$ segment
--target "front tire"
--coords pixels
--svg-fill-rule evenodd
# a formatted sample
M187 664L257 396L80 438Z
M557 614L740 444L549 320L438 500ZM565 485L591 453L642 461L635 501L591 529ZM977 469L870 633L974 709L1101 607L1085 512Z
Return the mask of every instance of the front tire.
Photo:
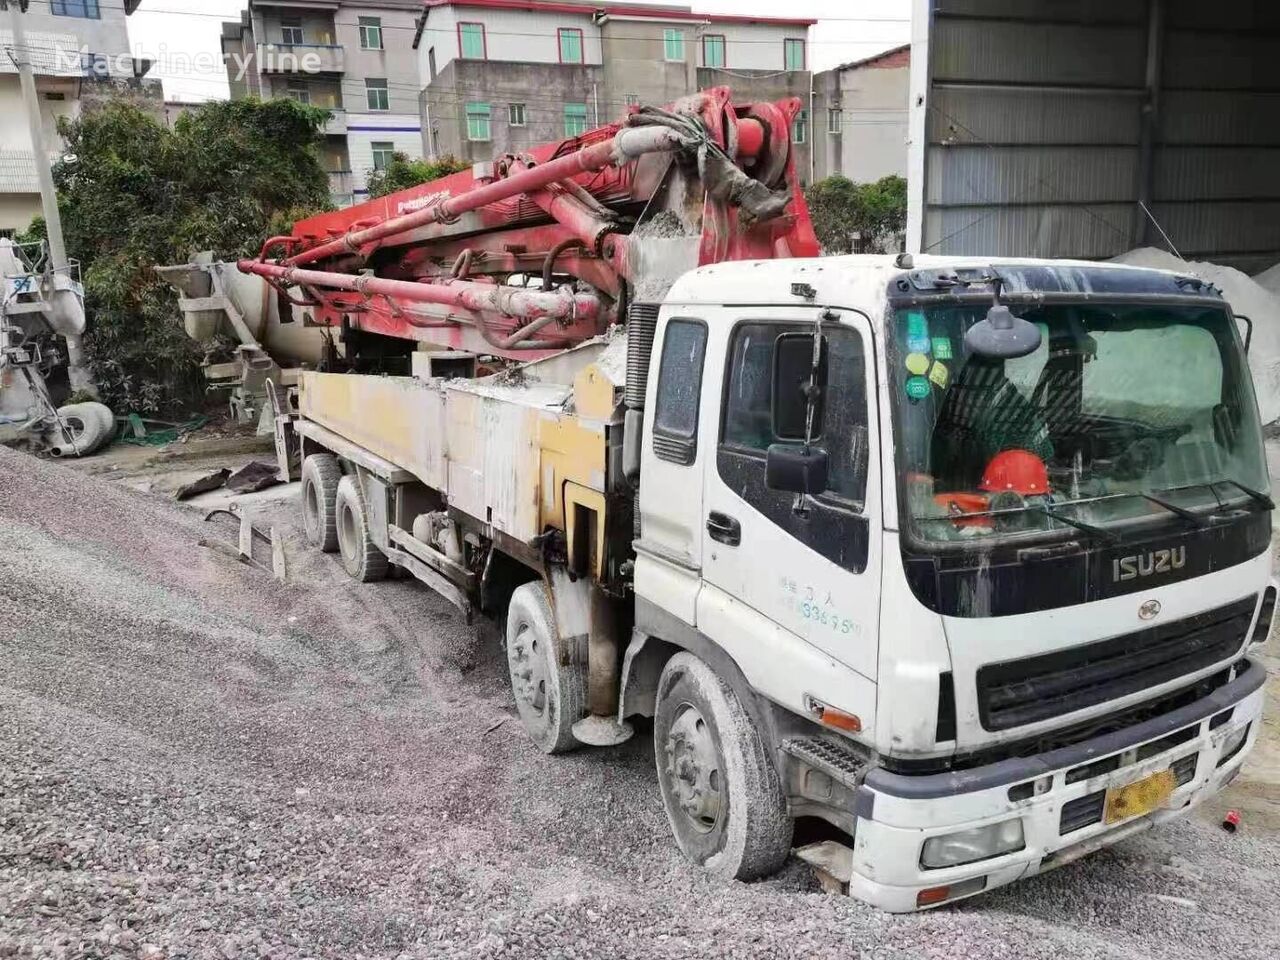
M585 666L578 664L564 664L558 654L557 631L544 585L540 582L530 582L517 587L511 597L507 615L506 642L510 678L517 708L524 727L537 746L547 754L564 753L579 746L571 727L586 714L587 679Z
M346 475L339 480L335 500L337 536L342 564L353 579L362 582L370 582L386 579L389 567L387 558L374 543L370 535L367 510L356 476Z
M685 651L670 658L661 676L654 720L655 759L664 806L678 846L687 857L717 876L749 881L776 872L788 858L794 829L775 767L768 755L759 731L732 689L701 660Z

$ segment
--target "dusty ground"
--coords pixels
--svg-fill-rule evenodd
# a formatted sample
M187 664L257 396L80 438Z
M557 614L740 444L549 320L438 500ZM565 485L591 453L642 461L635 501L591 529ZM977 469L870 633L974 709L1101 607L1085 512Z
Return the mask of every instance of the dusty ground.
M254 507L288 530L289 586L195 545L211 532L198 511L125 485L163 487L158 468L126 464L95 476L0 450L0 957L612 957L1139 958L1274 958L1280 939L1274 894L1280 874L1277 727L1225 801L1244 810L1245 829L1231 836L1216 827L1215 810L1135 839L1066 868L949 909L908 917L883 916L851 900L820 894L803 866L755 885L714 883L684 862L670 841L652 771L651 746L642 734L619 751L545 758L528 747L512 712L495 636L463 626L449 606L412 582L353 585L331 559L303 549L291 502L264 498Z

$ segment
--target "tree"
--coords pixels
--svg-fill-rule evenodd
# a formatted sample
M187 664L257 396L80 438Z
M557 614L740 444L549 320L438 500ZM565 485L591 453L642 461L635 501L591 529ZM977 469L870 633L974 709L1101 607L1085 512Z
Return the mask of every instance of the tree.
M435 161L410 159L406 153L396 152L385 169L371 171L367 179L369 198L377 198L427 183L467 168L467 164L451 156L445 156Z
M905 230L907 210L906 179L896 176L887 176L873 183L858 184L841 175L833 175L815 183L806 190L806 198L819 240L827 254L847 253L853 251L855 235L865 241L860 247L860 252L890 252L898 248L899 239Z
M104 400L116 409L154 415L173 414L202 404L204 385L199 369L200 349L182 330L173 291L154 273L154 266L186 261L193 252L210 249L223 260L255 253L273 225L330 208L328 180L316 153L327 113L284 99L263 102L253 99L211 103L179 119L172 131L127 99L110 100L60 127L68 147L54 171L69 256L82 262L89 325L84 340L86 355Z

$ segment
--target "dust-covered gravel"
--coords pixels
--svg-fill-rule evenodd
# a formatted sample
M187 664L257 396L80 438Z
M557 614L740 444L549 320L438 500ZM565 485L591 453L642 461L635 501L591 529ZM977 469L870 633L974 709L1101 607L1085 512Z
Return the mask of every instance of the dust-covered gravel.
M819 891L805 868L795 863L769 881L747 885L712 882L682 860L669 839L644 735L619 750L546 758L529 747L511 711L495 634L464 626L446 604L410 581L357 586L344 578L333 558L307 552L290 526L288 587L195 544L211 531L195 511L0 449L0 957L604 957L1149 958L1265 958L1280 952L1274 895L1280 872L1280 842L1247 831L1230 836L1198 820L1174 824L1046 876L931 914L895 918ZM275 519L292 523L288 504Z

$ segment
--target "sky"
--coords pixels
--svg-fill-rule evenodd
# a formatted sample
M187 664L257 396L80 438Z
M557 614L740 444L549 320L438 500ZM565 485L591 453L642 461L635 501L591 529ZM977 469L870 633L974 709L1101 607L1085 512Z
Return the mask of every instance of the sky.
M144 56L158 61L150 76L163 79L167 100L202 100L224 98L229 94L219 44L221 21L237 19L245 5L243 0L144 0L128 22L132 41ZM811 68L819 70L869 56L909 41L910 0L792 0L784 5L787 16L816 18L822 21L811 33ZM779 0L684 0L679 5L692 6L697 12L776 16L781 12ZM665 0L649 0L657 5Z

